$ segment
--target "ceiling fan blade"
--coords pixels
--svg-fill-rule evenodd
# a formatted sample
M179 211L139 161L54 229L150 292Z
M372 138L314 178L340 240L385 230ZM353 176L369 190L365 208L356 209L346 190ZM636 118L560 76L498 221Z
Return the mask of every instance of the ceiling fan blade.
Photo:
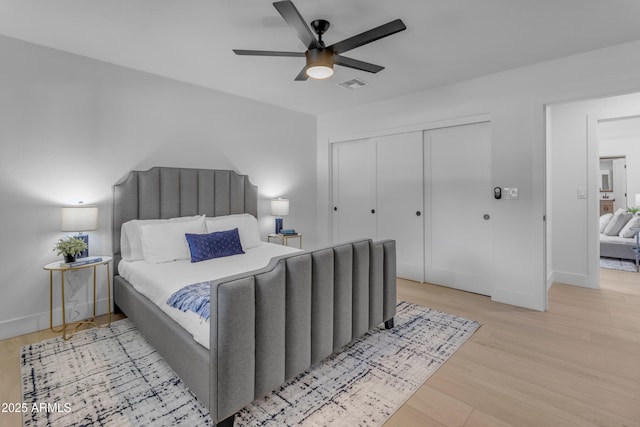
M357 35L336 43L327 48L339 54L391 35L406 29L405 24L399 19L397 19L388 23L372 29Z
M297 76L296 75L295 81L305 81L308 79L308 75L306 73L306 65L305 65Z
M290 57L305 57L305 53L301 52L272 51L252 50L247 50L233 49L233 52L238 55L264 56Z
M295 30L300 39L308 49L317 48L321 47L311 30L304 20L295 6L291 1L281 1L272 3L274 6L291 28Z
M372 73L376 73L384 69L385 67L362 61L349 58L336 54L333 55L334 64L343 66Z

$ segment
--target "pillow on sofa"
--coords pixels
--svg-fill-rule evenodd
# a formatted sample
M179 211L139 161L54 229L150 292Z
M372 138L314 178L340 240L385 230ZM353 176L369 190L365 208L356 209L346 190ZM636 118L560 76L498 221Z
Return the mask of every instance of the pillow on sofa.
M633 216L622 229L619 233L619 236L622 237L627 238L631 238L635 236L635 233L631 230L636 228L640 228L640 216Z
M611 220L613 216L613 214L612 213L608 213L601 216L600 215L599 222L599 233L603 233L605 229Z
M192 263L203 261L211 259L225 257L245 253L242 249L238 227L230 230L215 232L207 234L185 234L190 249L191 259Z
M619 209L614 215L609 223L606 227L604 231L604 235L614 236L618 235L627 223L631 219L633 215L623 210Z

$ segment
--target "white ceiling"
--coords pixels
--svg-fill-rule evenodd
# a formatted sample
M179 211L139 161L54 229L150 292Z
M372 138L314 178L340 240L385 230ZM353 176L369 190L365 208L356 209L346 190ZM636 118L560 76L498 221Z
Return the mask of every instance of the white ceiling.
M640 0L293 0L307 22L320 18L330 20L331 28L324 38L328 45L400 17L408 30L348 52L345 56L385 66L386 70L373 74L336 66L334 78L323 81L294 82L294 78L304 65L304 58L247 57L234 55L232 49L280 50L305 51L303 45L273 7L271 1L244 0L0 0L0 34L89 57L312 114L339 110L412 92L547 60L640 39ZM354 91L338 87L338 83L356 77L370 84Z

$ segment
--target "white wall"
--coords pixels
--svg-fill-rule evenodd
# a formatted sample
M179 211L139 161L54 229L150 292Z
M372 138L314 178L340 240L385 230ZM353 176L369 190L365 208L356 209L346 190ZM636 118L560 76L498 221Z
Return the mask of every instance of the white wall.
M640 132L636 138L609 138L602 140L597 135L598 121L617 117L634 116L640 112L640 93L630 94L549 105L549 144L551 162L547 165L551 178L552 193L550 214L553 218L552 231L552 259L550 268L554 281L576 285L595 288L599 287L599 276L597 222L599 214L599 156L604 156L624 154L623 148L629 152L628 163L633 162L637 165L628 169L628 192L631 198L629 205L634 205L635 191L640 192ZM588 198L582 200L577 197L578 187L587 189Z
M640 41L605 49L491 75L436 89L418 92L389 100L339 112L321 115L318 121L318 202L319 236L330 238L330 208L329 141L337 138L354 139L361 135L388 133L391 129L486 113L490 114L492 125L492 186L512 186L520 188L519 200L502 200L493 202L493 258L494 284L492 296L495 300L540 310L546 309L546 291L544 247L545 239L543 218L545 202L545 127L544 104L565 100L583 98L640 89Z
M261 227L264 238L273 226L273 218L268 215L268 198L286 195L291 201L290 216L285 219L285 226L302 230L306 248L316 244L316 145L317 129L315 117L46 48L0 36L0 54L3 64L0 68L0 225L0 339L49 327L49 303L48 275L41 266L56 259L52 246L64 233L60 232L60 206L81 201L100 206L99 230L90 233L91 254L111 254L111 207L112 185L130 170L161 166L231 169L250 176L253 183L259 186ZM101 275L99 292L105 297L105 279ZM101 302L98 311L106 311Z

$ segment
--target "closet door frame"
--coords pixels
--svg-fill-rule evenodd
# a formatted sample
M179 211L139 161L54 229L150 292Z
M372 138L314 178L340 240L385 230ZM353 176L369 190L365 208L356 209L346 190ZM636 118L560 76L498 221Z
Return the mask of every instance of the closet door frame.
M417 131L426 131L440 128L485 122L491 122L491 115L487 113L481 114L465 116L449 119L427 122L391 128L359 133L349 134L329 138L329 159L331 159L328 166L329 170L329 191L327 203L327 209L329 209L329 230L331 233L331 243L337 243L335 231L337 226L333 208L335 199L338 195L333 193L337 191L337 183L335 182L337 175L337 171L334 171L334 160L337 155L337 148L336 143L367 139Z
M368 139L372 139L404 133L417 132L422 132L449 127L487 122L491 122L491 115L487 113L485 114L471 115L449 119L416 124L399 127L329 138L330 151L329 174L330 179L329 188L328 207L330 220L329 229L331 232L331 243L337 243L337 234L338 226L334 208L338 195L337 171L334 170L334 162L337 158L338 147L337 143ZM423 199L423 205L422 218L427 218L426 211L429 207L426 204L426 200ZM423 239L423 254L426 252ZM427 229L423 223L423 230ZM423 165L423 170L427 169ZM424 267L423 269L423 278L424 276Z

